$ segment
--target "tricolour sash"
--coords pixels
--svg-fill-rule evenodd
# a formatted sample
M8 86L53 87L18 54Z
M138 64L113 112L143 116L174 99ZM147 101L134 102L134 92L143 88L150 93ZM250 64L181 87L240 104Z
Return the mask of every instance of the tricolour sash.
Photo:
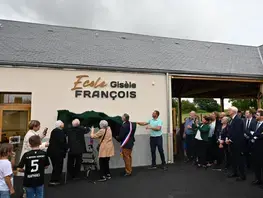
M122 149L125 144L129 141L132 131L132 124L133 123L129 122L130 126L130 130L127 136L123 142L120 147L120 153L122 156Z

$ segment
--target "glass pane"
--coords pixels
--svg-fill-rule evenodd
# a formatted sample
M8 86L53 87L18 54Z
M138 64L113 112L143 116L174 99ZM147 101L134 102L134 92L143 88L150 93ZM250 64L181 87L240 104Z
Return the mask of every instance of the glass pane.
M31 104L31 94L12 93L0 93L0 104Z
M3 111L2 120L2 142L9 142L9 137L14 136L21 136L21 142L18 144L14 144L14 149L16 153L16 164L19 161L22 148L22 145L23 139L28 129L28 116L29 112L28 111L10 110L5 110Z

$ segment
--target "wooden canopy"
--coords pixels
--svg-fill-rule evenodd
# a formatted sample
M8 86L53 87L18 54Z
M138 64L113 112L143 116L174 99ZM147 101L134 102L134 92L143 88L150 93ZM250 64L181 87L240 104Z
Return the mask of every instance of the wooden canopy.
M196 98L243 98L241 99L248 98L257 98L260 88L260 80L251 80L219 79L214 80L210 79L186 78L178 78L174 77L176 78L172 78L172 97Z

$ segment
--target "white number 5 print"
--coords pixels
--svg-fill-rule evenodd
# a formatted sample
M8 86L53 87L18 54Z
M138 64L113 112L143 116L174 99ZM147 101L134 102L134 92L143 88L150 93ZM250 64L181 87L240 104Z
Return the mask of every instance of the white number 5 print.
M31 163L31 168L32 166L31 172L37 172L39 168L38 161L39 161L37 158L36 160L32 160Z

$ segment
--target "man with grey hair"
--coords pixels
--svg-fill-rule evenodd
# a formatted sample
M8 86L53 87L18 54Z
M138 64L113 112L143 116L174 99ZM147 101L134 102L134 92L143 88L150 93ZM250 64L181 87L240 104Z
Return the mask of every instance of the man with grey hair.
M85 137L83 136L89 132L84 127L80 126L80 122L78 119L74 119L72 122L72 127L71 127L67 130L68 142L68 149L69 147L68 156L68 163L67 167L70 178L75 179L79 177L81 166L82 158L82 154L87 151L86 150Z
M121 143L121 154L122 154L125 165L125 172L124 176L130 176L132 173L132 150L134 145L135 139L134 135L135 133L136 127L136 123L135 125L130 122L129 119L130 118L128 114L126 112L122 117L123 124L122 125L120 129L119 139Z
M195 111L191 111L189 114L189 118L186 119L184 126L184 137L186 145L186 151L187 157L186 162L191 161L193 160L194 156L194 132L192 128L192 125L195 121L196 117L196 113Z
M244 139L245 128L243 120L237 115L238 111L239 110L235 107L233 106L229 108L228 112L231 118L229 129L229 138L226 142L230 147L231 158L232 172L232 173L228 175L231 178L237 177L237 181L241 181L246 180L245 169L244 149L245 145L245 137Z

